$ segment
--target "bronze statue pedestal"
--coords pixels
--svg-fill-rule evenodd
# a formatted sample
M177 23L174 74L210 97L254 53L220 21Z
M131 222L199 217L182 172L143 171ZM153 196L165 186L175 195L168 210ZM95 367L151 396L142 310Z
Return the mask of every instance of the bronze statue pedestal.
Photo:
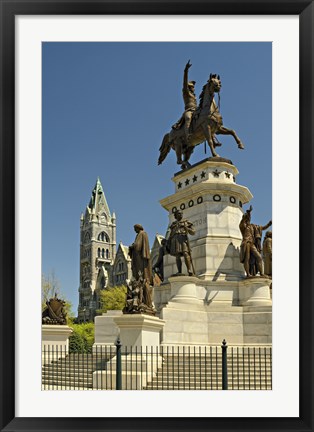
M179 275L181 276L174 276L167 278L170 284L171 294L170 302L181 303L195 304L202 305L203 301L198 298L197 293L197 287L196 283L198 282L198 278L191 276Z
M272 280L268 278L262 277L257 276L244 279L239 285L239 302L241 306L260 307L268 306L272 307L272 302L270 290L270 286L272 282Z
M59 358L63 358L67 356L69 352L69 338L73 331L69 326L65 325L47 325L43 324L42 327L42 355L43 361L51 361L55 360Z
M95 325L95 340L93 346L93 353L101 352L102 349L106 349L106 347L110 346L114 346L116 341L119 334L119 330L117 326L114 322L114 318L118 316L122 316L122 310L108 310L107 312L95 317L94 321Z
M157 317L144 314L126 314L113 319L120 332L120 340L123 346L129 350L139 348L154 347L158 347L160 343L160 333L165 324L164 321Z

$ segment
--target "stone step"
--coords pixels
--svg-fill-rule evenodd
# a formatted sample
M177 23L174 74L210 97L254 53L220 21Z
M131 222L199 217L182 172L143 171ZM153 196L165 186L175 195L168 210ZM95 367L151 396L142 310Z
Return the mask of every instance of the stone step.
M183 367L187 368L190 367L191 369L196 367L207 368L221 368L222 366L222 362L211 362L213 363L208 362L204 363L195 362L190 362L186 361L181 363L177 362L164 362L162 363L162 367L166 368L168 364L168 368L177 367ZM249 368L254 368L254 364L256 368L265 368L265 367L269 368L273 367L271 362L260 362L262 363L254 362L250 362L246 361L242 362L234 362L228 361L227 364L228 368L243 368L243 366L246 368L251 367Z
M201 356L194 356L193 354L189 356L188 355L184 356L179 356L173 355L175 356L164 356L160 355L164 360L165 361L172 361L173 359L176 361L183 361L183 359L189 359L197 361L205 361L209 362L211 358L213 362L217 360L220 361L222 360L222 356L211 355ZM255 361L259 361L261 358L261 361L265 361L265 358L267 361L271 361L271 356L267 355L268 356L263 355L259 356L260 355L249 355L251 356L245 355L243 356L239 354L239 355L234 354L232 357L232 354L228 354L227 358L228 358L229 362L232 358L235 359L239 359L239 361L246 360L248 360L252 361L255 357Z
M58 350L60 351L55 350L53 351L42 351L42 356L44 356L47 358L53 358L53 357L58 355L62 361L66 360L70 358L80 359L84 359L84 361L93 357L93 354L86 353L88 354L82 353L65 353L64 351Z
M61 370L43 369L42 371L42 375L50 375L63 377L64 376L88 376L93 374L94 370Z
M154 355L142 355L134 356L122 356L122 359L125 361L135 360L136 358L140 359L142 358L143 360L147 358L149 360L158 358L164 361L181 361L179 362L187 361L190 357L190 361L203 362L209 362L212 358L212 362L217 361L221 361L223 356L209 356L211 355L203 356L193 356L195 355L187 356L189 355L183 356L163 356L158 354L158 356L154 354ZM252 356L254 355L246 356L228 355L228 360L235 359L239 359L239 361L248 360L252 361L255 357L255 362L260 360L264 362L265 360L270 361L272 360L271 356L263 356L265 355L257 356Z
M221 385L217 387L215 386L194 386L189 388L189 386L173 386L175 387L170 386L167 389L167 385L163 387L154 385L152 386L148 386L142 389L145 390L214 390L222 390L222 386ZM267 387L263 386L254 388L253 385L250 389L248 386L240 386L232 389L229 385L228 390L271 390L271 386Z
M222 386L222 357L220 352L203 355L197 355L191 350L190 355L184 354L175 355L170 351L163 355L162 366L158 369L157 374L145 389L150 390L167 389L172 390L197 389L220 390ZM108 371L101 380L103 384L108 380L110 388L111 376L111 371L115 373L115 365L108 363L109 357L85 353L87 354L71 354L64 358L43 364L42 373L42 388L48 390L59 389L92 389L93 372L97 370ZM249 356L245 353L235 352L233 358L230 350L228 357L228 365L229 389L271 389L271 357L257 354ZM147 354L138 352L138 356L134 355L122 356L122 366L128 375L135 372L144 374L147 367L156 366L157 358L160 362L160 355L151 357ZM141 360L148 363L141 367Z
M107 362L106 362L102 364L75 364L57 363L49 364L45 363L41 366L46 369L50 368L53 369L59 369L68 370L72 369L87 370L85 369L91 370L95 370L104 369L106 366Z
M71 384L75 385L79 387L83 385L84 386L88 387L92 385L93 383L93 378L91 377L87 379L81 378L77 378L74 380L69 377L43 377L42 382L42 384L50 384L51 386L56 385L62 386Z
M185 380L192 380L197 379L208 380L212 380L214 381L222 379L222 373L216 374L207 374L203 373L180 374L174 373L169 374L169 380L174 380L179 378ZM266 381L264 379L271 380L270 374L256 374L254 377L254 374L244 374L238 374L233 376L233 382L237 382L239 380L243 379L253 381L261 381L259 380ZM158 372L158 378L156 377L153 379L160 381L167 380L167 376L165 373L162 377L162 374ZM228 373L228 378L231 383L232 380L232 375Z
M65 385L53 385L45 383L46 384L42 384L42 390L50 391L75 390L85 391L86 390L96 390L98 389L93 389L92 386L88 387L83 386Z
M198 365L189 367L181 365L170 365L167 367L166 365L158 369L158 374L184 374L185 376L198 374L205 375L216 375L220 376L222 373L221 366L215 367L199 367ZM42 372L44 374L56 374L60 376L73 375L86 375L91 374L96 371L96 369L78 368L69 368L60 366L56 367L51 367L43 367ZM264 376L265 374L270 375L272 370L271 367L262 367L261 370L252 368L245 367L244 372L241 364L239 368L228 366L227 370L229 375L240 376L244 374L247 376L250 374L250 376ZM137 368L130 368L123 370L129 373L133 372L144 373L146 372L146 367L141 368L139 365ZM106 371L106 369L97 369L97 371ZM107 373L110 374L111 370L107 368ZM114 373L115 368L111 369Z
M66 386L50 385L49 383L47 384L43 384L42 386L42 390L48 390L48 391L52 390L56 390L60 391L65 390L78 390L83 391L90 390L88 391L94 390L92 387L74 386ZM98 389L94 389L96 390Z
M162 366L170 368L175 367L183 367L187 368L190 367L191 369L196 367L207 368L222 368L222 361L214 362L187 362L189 361L181 362L170 362L162 362ZM249 361L243 361L239 362L233 361L228 361L227 364L228 368L237 368L242 369L243 367L248 368L272 368L272 362L260 362L262 363L252 361L248 362ZM155 365L157 362L152 363Z
M61 359L51 360L48 358L43 358L42 364L53 364L80 365L96 365L96 364L108 362L111 358L104 358L106 357L100 358L100 357L97 359L89 359L85 358L84 360L82 359Z
M181 370L207 370L211 371L220 370L222 366L222 362L194 362L188 361L182 362L170 362L161 364L164 371ZM100 364L95 365L91 364L76 364L55 363L51 364L43 364L43 370L57 370L66 372L71 370L84 371L88 371L92 372L96 370L110 370L115 368L115 365L110 365L110 363ZM267 370L267 371L271 370L272 366L271 362L261 363L261 365L257 362L252 361L250 362L247 361L235 362L228 361L228 370L243 370L243 366L247 370L258 370L260 365L262 371ZM141 364L139 358L139 363L136 369L141 370ZM156 365L156 362L148 362L147 365ZM130 370L130 364L127 362L126 367ZM144 363L142 370L146 371L146 366ZM131 368L135 369L134 364Z
M209 363L222 362L222 355L214 355L210 357L210 355L204 356L194 356L193 354L189 355L181 356L164 355L158 354L158 357L162 357L165 362L188 362L190 357L190 362L202 363L205 362ZM73 358L62 358L54 360L50 360L47 356L43 361L43 364L57 364L57 363L78 365L83 364L95 364L103 362L107 362L113 357L99 357L97 358L79 358L81 359ZM260 359L263 363L266 360L264 355L259 356L247 355L243 356L239 354L233 356L234 362L238 361L240 364L243 360L246 361L250 360L250 362L259 362ZM147 358L150 362L152 358L155 362L156 356L154 353L153 358L149 355L143 354L142 357L139 353L138 356L132 355L126 357L122 356L122 360L134 361L136 358L145 360ZM267 362L271 362L271 357L267 354L266 359ZM230 362L232 358L232 354L228 354L228 361Z
M54 371L43 371L42 373L42 377L58 377L61 379L85 379L90 378L88 377L92 376L92 372L88 373L79 373L75 372L65 373L62 374Z
M159 384L163 382L165 383L169 382L170 383L183 382L181 383L188 382L192 383L197 382L205 382L205 381L209 382L218 383L222 381L222 376L211 376L213 377L208 376L206 377L202 375L200 376L177 376L169 375L169 378L165 377L158 376L154 377L151 383L158 383ZM272 381L270 376L255 377L251 377L244 375L245 376L234 377L233 380L230 376L227 382L235 384L246 382L244 383L268 383Z
M42 368L44 372L44 370L48 370L63 371L65 372L74 370L77 371L88 371L92 372L96 370L96 368L89 366L88 368L87 366L85 367L82 366L76 367L73 366L69 367L65 365L44 365ZM97 370L102 369L100 370L104 369L102 368L97 367Z
M158 369L161 372L167 373L167 371L171 372L176 371L189 371L193 372L198 371L203 371L216 373L216 371L221 372L222 368L222 365L214 366L206 365L206 367L197 365L193 366L193 365L188 366L188 365L164 365ZM263 365L260 369L256 364L254 369L254 365L245 365L244 369L245 373L249 373L253 374L255 369L255 373L264 373L266 370L268 374L273 368L269 365ZM229 373L239 371L239 373L243 372L243 365L239 365L237 368L236 365L228 365L227 369ZM145 371L145 369L142 370Z
M46 373L42 375L43 379L55 379L64 381L68 380L75 381L92 380L93 375L92 373L87 375L86 374L82 375L84 374L76 375L78 374L72 375L64 375L58 374Z
M213 375L207 374L208 375L202 374L192 374L188 375L178 374L169 374L169 378L167 378L167 375L162 376L159 372L153 379L153 381L159 381L157 382L168 381L173 381L177 380L186 381L205 380L210 381L217 381L222 380L222 374L217 374ZM271 375L264 375L266 374L259 375L259 374L254 377L254 375L242 374L238 374L240 375L234 376L228 375L229 382L238 382L245 380L245 381L258 382L263 381L261 382L270 381L272 379Z

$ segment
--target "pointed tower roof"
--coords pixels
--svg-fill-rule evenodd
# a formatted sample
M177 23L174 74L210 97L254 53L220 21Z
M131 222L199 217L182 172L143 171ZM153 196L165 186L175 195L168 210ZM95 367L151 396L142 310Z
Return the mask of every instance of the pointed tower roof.
M131 259L129 255L128 256L129 247L122 244L121 240L118 247L118 251L120 249L124 257L127 261L131 261ZM117 254L118 256L118 252L117 250Z
M107 202L103 189L103 188L100 180L98 176L97 179L94 189L93 189L91 198L88 206L91 211L96 214L101 212L105 212L108 217L111 217L110 211Z

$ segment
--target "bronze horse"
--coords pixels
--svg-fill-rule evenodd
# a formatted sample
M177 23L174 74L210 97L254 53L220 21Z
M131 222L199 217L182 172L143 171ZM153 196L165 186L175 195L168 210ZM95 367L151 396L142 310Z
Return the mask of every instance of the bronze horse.
M184 169L190 166L189 160L194 150L194 147L202 142L207 141L213 157L219 157L214 147L222 145L215 140L215 135L232 135L238 145L238 149L244 149L244 146L234 130L223 127L222 117L214 98L215 93L219 93L221 88L221 81L219 75L211 74L208 81L203 87L200 97L200 102L198 107L193 113L190 129L190 138L187 145L183 125L178 129L172 127L171 131L164 136L160 149L160 155L158 161L158 165L162 163L172 148L176 151L177 161Z

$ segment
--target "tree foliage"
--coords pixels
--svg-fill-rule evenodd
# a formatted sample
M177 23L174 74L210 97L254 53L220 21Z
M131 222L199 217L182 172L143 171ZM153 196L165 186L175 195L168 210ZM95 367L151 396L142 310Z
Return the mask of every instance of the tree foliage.
M58 298L65 301L65 307L68 317L73 317L72 307L72 303L66 299L64 295L61 291L60 282L57 278L54 271L51 271L48 275L42 274L42 285L41 300L42 312L46 306L46 302L57 295Z
M73 333L69 338L69 352L71 353L75 352L76 353L82 353L86 352L86 342L82 336L80 334L73 332Z
M95 329L94 323L88 322L90 323L83 323L79 324L73 323L73 321L69 319L69 325L73 330L72 334L69 338L69 352L90 353L92 352L92 347L94 343L94 327Z
M110 287L100 292L100 303L101 307L99 311L96 311L101 314L110 310L121 310L124 308L126 300L126 295L127 289L125 285Z

